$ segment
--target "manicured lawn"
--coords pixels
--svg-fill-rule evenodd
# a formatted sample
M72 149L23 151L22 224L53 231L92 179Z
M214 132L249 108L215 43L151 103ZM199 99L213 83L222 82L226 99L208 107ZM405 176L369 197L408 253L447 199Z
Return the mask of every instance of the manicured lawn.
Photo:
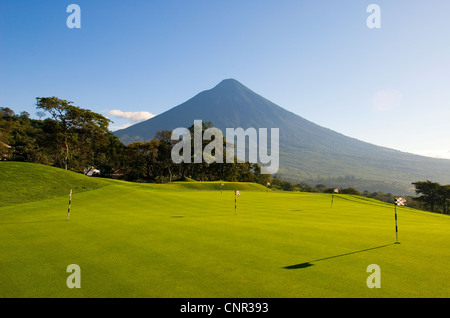
M31 202L0 206L0 297L306 297L450 297L447 266L450 262L450 217L405 208L398 208L399 244L395 244L394 207L374 200L343 195L334 198L334 205L330 207L331 195L302 193L256 191L259 187L245 189L244 185L234 184L242 193L237 198L237 215L234 209L234 191L227 190L220 194L220 183L205 185L206 190L177 185L160 185L132 184L107 180L98 187L89 183L99 180L80 176L85 185L73 194L70 221L66 221L68 196L57 195ZM81 269L81 289L69 289L66 284L68 264L78 264ZM366 281L369 274L365 271L370 264L379 264L381 271L381 288L367 288ZM0 193L8 192L4 185L8 184L2 177ZM21 187L16 184L15 191L20 192ZM68 189L61 189L61 193L68 193Z

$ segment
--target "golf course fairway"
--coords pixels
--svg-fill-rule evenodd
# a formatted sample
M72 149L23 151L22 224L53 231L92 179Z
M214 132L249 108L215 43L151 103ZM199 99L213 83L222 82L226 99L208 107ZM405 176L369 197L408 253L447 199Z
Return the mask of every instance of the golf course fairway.
M288 298L311 297L450 297L449 271L450 257L450 216L397 207L399 244L395 244L394 205L362 197L335 194L331 207L331 194L268 191L261 185L224 182L224 189L220 192L220 182L176 182L168 184L145 184L93 178L47 166L12 162L1 162L0 170L0 298L65 297L119 297L186 298L207 297L230 298L253 297ZM71 273L66 270L71 263L79 266L80 288L69 288L67 281ZM379 287L369 288L368 279L372 272L367 269L372 263L379 266ZM67 217L70 189L73 189L69 221ZM235 189L240 190L235 210Z

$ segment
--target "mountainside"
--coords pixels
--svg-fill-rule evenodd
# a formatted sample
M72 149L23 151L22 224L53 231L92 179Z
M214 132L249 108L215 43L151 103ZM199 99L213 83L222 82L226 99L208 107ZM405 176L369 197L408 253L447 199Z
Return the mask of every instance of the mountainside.
M411 154L375 145L351 138L334 131L315 124L273 103L252 91L234 79L226 79L210 90L203 91L184 103L148 120L114 133L126 144L137 141L146 141L152 139L157 131L191 126L195 120L209 121L225 133L225 128L279 128L280 136L280 166L277 176L292 182L324 182L328 186L345 186L346 182L361 190L378 191L412 191L411 182L428 179L443 183L450 183L450 160L430 158Z

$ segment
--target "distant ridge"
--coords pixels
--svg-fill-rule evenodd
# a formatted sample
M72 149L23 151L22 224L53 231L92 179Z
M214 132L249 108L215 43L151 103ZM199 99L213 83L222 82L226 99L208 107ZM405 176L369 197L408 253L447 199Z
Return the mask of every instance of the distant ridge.
M343 186L347 184L357 186L360 190L412 192L411 182L427 179L443 183L450 183L450 160L425 157L378 146L352 138L313 123L271 102L234 79L225 79L211 89L201 92L185 102L163 113L148 120L113 133L126 143L151 140L159 130L172 130L178 127L190 127L194 120L210 121L220 129L241 127L245 129L250 127L259 128L280 128L280 162L279 177L292 182L328 182L326 186Z

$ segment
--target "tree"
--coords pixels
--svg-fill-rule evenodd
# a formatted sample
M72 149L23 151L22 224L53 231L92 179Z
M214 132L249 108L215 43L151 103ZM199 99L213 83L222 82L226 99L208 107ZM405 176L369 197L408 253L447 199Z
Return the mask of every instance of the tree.
M261 174L261 168L257 163L253 164L253 170L255 181L256 182L265 186L267 186L267 184L272 182L271 175L269 174Z
M14 111L9 108L4 107L0 107L0 142L4 144L0 149L0 153L2 151L6 151L7 146L11 141L10 142L11 137L11 133L12 131L17 125L15 124Z
M274 176L272 180L271 187L277 189L281 189L285 191L292 191L293 189L293 185L290 183L286 181L280 179L276 176Z
M149 142L139 142L128 145L127 150L127 158L130 169L128 172L128 178L138 179L138 181L141 177L147 180L155 180L159 174L160 168L158 161L158 148L159 142L154 138Z
M110 132L106 134L107 141L100 144L96 149L94 156L94 166L100 170L102 177L113 177L117 172L121 172L120 170L124 167L126 159L125 152L125 145L121 142L117 136Z
M438 183L427 180L428 181L419 181L411 183L415 186L415 194L422 194L419 196L414 198L414 200L422 201L429 205L430 211L434 212L435 206L440 201L440 197L439 188L442 186Z
M357 190L351 187L350 188L342 189L341 188L340 193L344 194L357 195L361 195L361 193Z
M11 109L7 107L0 107L0 117L10 117L14 116L14 111Z
M9 143L10 143L10 133L11 129L10 128L11 124L8 122L10 122L9 117L13 116L14 112L10 109L1 107L0 110L0 160L3 160L9 157L11 150Z
M162 169L162 173L165 173L167 170L169 181L170 183L173 177L174 169L174 164L171 157L171 151L173 143L171 137L172 132L164 130L165 131L158 131L155 136L155 139L159 142L158 149L158 160L160 164Z
M7 108L0 108L0 141L3 145L0 149L0 158L5 159L9 159L17 161L24 161L42 163L46 164L45 156L38 145L36 138L40 135L41 131L40 122L29 118L29 114L26 112L21 112L20 115L15 115L11 109Z
M70 156L76 158L73 167L77 170L82 170L87 163L93 161L93 153L96 146L107 140L106 135L110 120L101 115L86 109L71 105L72 102L54 97L37 97L36 105L38 109L48 112L57 123L57 129L55 139L56 147L64 157L63 164L66 170L68 169L69 161Z
M442 208L442 212L445 214L449 214L450 202L450 185L442 185L444 186L440 186L437 190L438 197L438 201Z

